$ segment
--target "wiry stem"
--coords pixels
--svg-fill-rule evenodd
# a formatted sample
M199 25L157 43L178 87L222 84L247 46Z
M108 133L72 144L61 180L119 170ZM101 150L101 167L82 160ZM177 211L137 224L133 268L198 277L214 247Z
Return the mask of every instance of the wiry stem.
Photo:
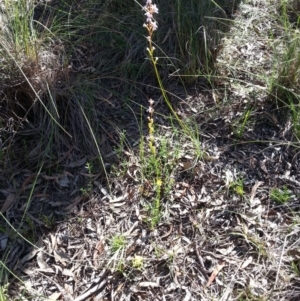
M146 17L146 22L143 26L147 29L149 35L147 38L149 47L147 49L151 61L153 65L156 77L161 91L164 99L173 115L174 115L176 119L182 128L187 134L191 134L190 130L188 126L184 124L175 111L172 106L162 82L160 75L157 68L157 64L158 58L154 57L154 53L155 47L153 46L153 42L152 38L153 38L154 31L156 31L158 27L158 25L153 15L156 13L158 13L158 9L156 5L152 4L152 0L147 0L146 5L142 8L145 12Z

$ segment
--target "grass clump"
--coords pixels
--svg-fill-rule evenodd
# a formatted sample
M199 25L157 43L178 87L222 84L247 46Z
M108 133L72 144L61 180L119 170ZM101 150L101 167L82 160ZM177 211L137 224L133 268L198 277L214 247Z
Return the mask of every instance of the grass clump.
M160 10L157 20L160 29L157 33L157 49L160 60L158 66L163 78L172 74L173 76L180 77L183 82L188 83L192 83L200 76L207 78L210 82L210 76L214 74L215 70L215 62L218 52L221 47L221 40L225 33L229 28L231 18L240 1L210 0L209 1L203 0L196 1L190 0L183 2L182 0L170 1L164 1L158 0L156 3ZM172 28L168 25L172 23Z
M278 16L280 26L279 30L280 36L273 39L275 64L274 65L276 69L273 72L274 76L270 79L270 92L271 98L275 99L277 107L284 112L287 117L286 119L291 118L295 135L299 138L299 120L300 112L299 108L300 92L300 83L299 79L300 65L300 48L299 25L299 17L295 17L295 13L299 15L299 6L296 1L283 0L279 1Z
M248 129L252 111L251 107L250 109L246 110L245 111L243 115L234 122L232 126L234 135L239 139L240 139L243 137L245 130L247 130Z
M176 34L181 71L180 72L186 81L191 81L195 75L205 75L208 79L215 73L215 62L218 52L221 47L221 40L224 34L229 28L229 19L239 3L239 1L204 1L206 0L184 2L180 0L175 1L176 18L175 22L176 26Z
M242 179L238 179L230 183L230 186L229 186L231 190L237 194L238 196L243 197L245 193L244 188L244 180Z
M131 261L131 264L133 268L139 270L143 270L144 266L144 260L143 256L135 255Z
M127 245L127 240L124 234L116 234L109 240L111 253L112 255L108 262L107 266L111 268L112 271L117 271L121 273L125 273L126 266L125 257L124 259L125 253L125 249Z
M15 118L15 127L23 127L27 130L25 121L30 124L30 131L26 131L26 136L30 137L34 134L40 138L37 146L35 141L28 142L27 151L20 148L23 153L31 153L27 164L40 161L40 156L46 152L53 162L59 160L53 153L64 151L71 143L100 157L100 151L97 145L101 141L100 132L104 130L102 123L108 121L106 114L102 113L102 107L98 99L105 99L100 90L112 95L132 95L136 89L139 81L143 85L146 77L152 82L151 73L159 80L159 87L171 111L172 108L162 83L171 73L186 77L188 81L201 73L208 74L214 72L206 70L211 66L221 37L226 28L225 16L230 16L238 1L200 1L190 0L184 4L180 1L157 1L160 11L158 22L160 29L157 35L157 45L162 45L163 49L158 47L157 52L159 62L155 60L154 72L149 71L149 67L144 58L144 45L141 41L144 34L142 23L142 15L136 12L141 8L133 1L127 0L122 2L116 1L66 1L44 5L40 2L37 6L34 1L20 1L3 1L1 11L3 30L0 35L0 53L2 57L0 72L1 87L0 92L1 101L6 110L0 116L6 125L6 120L12 116ZM11 145L6 136L4 155L14 159ZM102 83L113 82L116 89ZM187 129L177 116L173 114L183 128ZM170 31L168 24L173 24L176 28ZM162 74L160 81L157 73ZM116 91L122 86L121 92Z
M116 235L111 238L110 242L112 253L116 253L117 252L121 249L123 249L126 245L126 239L124 235Z
M7 292L8 290L8 284L4 285L6 286L0 286L0 301L4 301L9 300L9 298L8 300L9 296Z
M49 97L63 73L63 66L61 60L63 51L59 50L59 46L54 52L54 41L50 39L48 35L41 24L36 23L34 17L35 1L22 1L2 1L0 9L0 23L2 29L0 35L0 54L1 58L0 71L0 103L1 107L0 114L1 118L7 125L0 130L5 132L5 139L3 146L4 155L7 163L7 158L12 158L16 159L12 139L26 123L24 121L31 124L42 128L41 133L46 132L51 138L51 133L48 132L48 122L54 122L56 126L59 126L56 109L51 101L45 103L45 98ZM18 146L17 158L19 158L20 152L26 157L31 150L32 144L28 143L29 151ZM47 144L49 140L43 139L42 148L47 151ZM10 120L10 126L8 126L8 120ZM46 114L49 118L45 120ZM31 129L31 133L36 131Z
M297 100L298 98L297 92L299 85L299 78L300 60L299 53L300 39L298 33L293 30L284 27L286 31L285 36L283 41L284 45L283 55L281 59L280 58L281 63L278 70L277 81L275 82L272 94L276 96L278 100L283 100L287 98L291 98ZM292 26L287 24L284 26Z
M28 1L22 0L20 1L3 1L1 4L1 26L3 29L0 35L0 52L2 59L0 71L1 95L1 99L6 105L8 114L13 114L22 118L28 115L35 102L38 101L45 106L42 100L43 96L48 93L59 78L62 71L61 58L62 52L58 51L52 52L53 42L48 37L41 26L37 25L33 17L33 13L35 5L33 0Z
M271 190L270 195L271 200L272 200L279 204L283 204L289 201L292 195L291 194L291 193L287 187L288 186L284 186L281 188L275 188Z

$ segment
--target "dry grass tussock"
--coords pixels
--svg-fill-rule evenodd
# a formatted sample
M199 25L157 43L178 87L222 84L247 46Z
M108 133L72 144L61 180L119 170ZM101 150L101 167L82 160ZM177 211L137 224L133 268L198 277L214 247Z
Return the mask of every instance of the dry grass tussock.
M3 148L6 161L15 161L9 168L20 166L16 159L21 152L26 159L26 165L37 165L46 158L50 161L49 166L60 160L58 153L65 152L73 146L99 156L99 144L104 155L114 151L107 141L111 137L111 132L122 131L124 121L131 112L127 104L137 97L144 100L137 102L136 107L147 106L147 99L150 89L160 90L156 87L149 87L155 83L150 66L145 59L144 30L142 26L143 16L140 12L140 7L133 1L104 1L97 3L93 1L62 2L52 1L46 3L22 0L17 2L11 1L1 1L2 20L1 53L1 129L4 142ZM238 1L221 2L224 8L209 1L203 6L192 1L183 7L179 1L174 4L163 1L158 1L162 14L158 14L160 29L157 33L157 54L160 58L158 69L164 79L171 83L170 76L188 82L194 81L199 70L206 74L213 64L217 45L221 36L220 32L228 28L228 22L214 22L217 18L225 19L231 15ZM197 11L201 11L201 21L197 15ZM140 134L137 128L134 139ZM49 139L44 138L46 132ZM123 120L116 125L118 120Z
M299 21L297 17L300 13L297 9L297 1L270 1L270 6L266 10L264 1L256 1L254 5L252 1L245 1L240 7L238 18L235 19L235 26L231 28L229 37L225 38L223 42L222 50L217 59L217 66L219 73L225 81L226 87L229 87L229 92L239 96L244 104L255 104L255 106L266 105L267 100L271 99L273 103L277 101L277 105L283 108L285 105L289 105L292 99L297 102L299 98L299 78L298 74L300 61L299 56ZM286 95L289 94L290 98Z
M5 139L4 149L7 149L6 154L11 154L13 158L17 146L15 136L21 134L29 137L33 134L40 134L41 127L46 132L51 134L52 130L48 127L51 122L59 124L58 119L57 105L55 101L58 86L67 75L65 63L63 60L64 50L60 41L52 36L50 31L41 24L34 20L33 15L35 7L34 1L1 1L0 14L0 25L1 29L0 40L0 53L1 57L0 62L0 93L1 109L0 116L2 125L1 130L4 141ZM46 148L47 143L45 141L40 144L42 148L39 151ZM23 128L26 123L31 125L31 130L25 125L26 131ZM20 148L17 153L24 152ZM33 162L40 158L35 157Z
M104 111L106 115L102 137L96 136L93 121L103 115L98 113L104 105L93 102L91 98L103 100L105 93L99 93L98 71L91 71L96 65L89 65L100 53L88 54L90 49L76 45L76 51L70 55L71 73L65 73L62 57L65 52L60 43L51 39L40 47L38 53L29 55L23 47L18 60L10 55L3 62L15 67L9 73L3 72L2 114L21 111L18 117L25 119L28 109L22 101L26 92L27 107L39 108L44 99L52 100L46 106L51 115L44 115L38 131L48 132L47 123L53 119L74 132L80 127L81 134L89 131L90 145L96 141L101 151L109 143L111 152L103 156L104 163L74 144L61 151L55 159L46 156L45 163L57 168L21 169L8 179L0 174L1 223L0 248L2 259L0 273L0 297L7 300L46 300L82 301L103 300L264 301L298 301L300 294L300 246L299 231L300 161L296 114L299 94L298 78L292 68L284 70L284 63L297 64L297 60L287 60L285 32L292 33L282 19L281 8L276 1L242 1L234 14L235 18L219 49L214 72L207 75L215 87L197 85L186 92L185 98L170 103L175 113L170 117L170 110L155 88L148 85L142 93L136 94L138 89L131 91L132 102L116 97L120 91L120 81L110 77L113 87L104 99L113 109ZM150 60L160 67L154 56L161 50L150 48L149 39L144 41L144 49L149 45ZM37 148L30 149L30 156L38 158L45 141L40 141ZM122 2L106 1L106 5L123 10ZM157 9L148 18L148 24L156 25ZM178 82L167 96L179 94ZM63 140L62 131L48 131ZM129 107L134 118L125 115L125 107ZM71 96L62 107L53 106ZM145 97L145 105L136 106L140 98ZM70 122L61 123L62 111ZM81 112L76 121L71 121L72 114ZM160 26L160 22L151 36L154 40ZM283 102L288 110L277 110ZM109 171L105 180L103 164ZM295 11L289 8L289 16L293 18ZM186 126L175 122L178 116ZM9 101L20 108L8 107ZM17 82L15 86L9 81L13 77ZM187 126L194 135L187 135ZM114 51L116 62L120 58ZM114 122L115 127L107 127ZM152 1L146 2L151 7Z
M32 1L27 1L28 7L21 6L16 8L12 2L2 1L1 14L1 35L0 39L1 43L1 95L4 102L3 106L8 114L14 114L19 117L23 117L28 114L36 101L38 100L42 101L44 95L50 92L52 88L61 77L62 69L62 57L63 53L57 42L42 36L39 40L37 29L33 27L34 20L32 18L32 12L34 8ZM32 19L26 20L29 24L23 24L22 18L30 18ZM23 14L15 16L16 13Z

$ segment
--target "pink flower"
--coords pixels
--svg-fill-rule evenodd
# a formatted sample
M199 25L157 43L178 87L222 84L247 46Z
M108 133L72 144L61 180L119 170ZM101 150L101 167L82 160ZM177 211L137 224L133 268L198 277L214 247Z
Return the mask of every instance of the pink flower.
M153 15L155 13L159 14L157 13L159 12L157 7L156 4L152 4L152 8L151 6L152 10Z
M143 8L144 12L145 10L146 20L146 24L142 25L147 28L150 34L151 35L153 31L157 30L158 26L156 21L153 16L153 14L158 13L158 9L156 5L157 4L152 4L152 0L146 0L146 4Z

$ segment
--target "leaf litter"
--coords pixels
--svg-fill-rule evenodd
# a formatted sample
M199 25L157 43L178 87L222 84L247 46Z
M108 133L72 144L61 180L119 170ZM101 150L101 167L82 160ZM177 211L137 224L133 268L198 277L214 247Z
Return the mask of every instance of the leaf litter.
M146 209L153 189L150 183L144 183L141 193L140 162L134 151L123 151L123 157L128 162L126 172L112 179L112 190L108 189L100 180L101 176L87 173L83 166L89 159L72 149L59 161L65 165L66 171L50 176L44 173L34 175L37 179L27 218L20 209L26 207L34 176L28 171L19 174L14 188L1 184L1 208L7 220L15 225L22 225L20 232L26 241L6 229L1 237L1 253L7 265L23 282L13 281L9 287L12 298L40 300L42 295L49 300L185 300L297 300L300 294L299 263L299 186L300 181L298 152L286 142L292 133L290 127L282 126L272 118L271 123L261 123L257 129L246 131L244 138L258 143L236 143L231 126L235 117L241 115L244 109L241 99L246 103L253 101L252 96L256 88L263 107L265 98L263 82L251 77L246 82L254 82L253 86L233 83L229 89L232 101L229 107L216 112L208 109L216 102L216 97L207 92L200 92L191 96L177 108L185 118L192 116L201 121L202 145L207 155L202 161L192 155L193 145L187 141L182 141L180 162L175 166L175 180L162 206L162 218L155 229L150 229L146 221L149 213ZM247 63L246 69L252 71L258 66L268 69L270 54L262 34L272 28L272 20L268 18L267 8L259 1L241 5L240 12L236 17L244 27L233 28L220 55L220 65L229 59ZM294 195L287 204L277 204L269 198L270 189L287 185ZM232 182L243 179L244 195L239 195L230 189ZM234 46L235 33L242 31L246 42L238 47ZM85 194L79 193L83 183L92 183L92 191ZM55 222L55 231L38 228L50 222L53 217ZM112 241L120 236L124 237L116 250L112 246ZM157 125L160 132L171 137L167 127ZM258 15L266 20L260 25L253 23ZM239 78L244 79L250 72L236 73ZM37 223L37 230L33 230L29 220ZM243 25L244 17L251 15L249 22ZM257 38L257 30L249 31L258 27L262 36ZM43 220L41 225L35 220ZM138 259L138 267L133 262Z

